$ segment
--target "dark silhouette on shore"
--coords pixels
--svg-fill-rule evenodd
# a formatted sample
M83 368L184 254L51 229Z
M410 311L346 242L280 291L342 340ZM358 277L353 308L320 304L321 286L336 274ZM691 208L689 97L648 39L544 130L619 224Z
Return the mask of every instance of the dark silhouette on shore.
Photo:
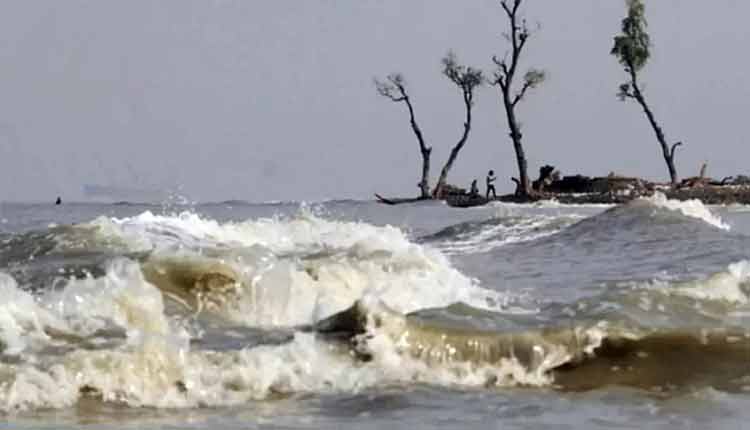
M61 197L58 196L55 202L55 205L60 205L62 204L62 200Z
M474 179L471 183L470 189L470 193L468 193L472 196L476 196L479 195L479 191L477 183L477 179Z

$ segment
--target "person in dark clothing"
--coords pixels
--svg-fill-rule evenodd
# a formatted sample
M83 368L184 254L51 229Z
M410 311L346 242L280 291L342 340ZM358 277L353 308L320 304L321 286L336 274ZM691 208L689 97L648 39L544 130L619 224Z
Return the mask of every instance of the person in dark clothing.
M474 196L479 195L479 191L476 178L471 182L470 195Z
M494 175L494 171L491 169L488 173L486 180L486 198L489 199L490 193L491 192L493 196L493 198L497 198L496 193L495 186L492 184L495 182L496 178Z
M58 196L55 202L56 205L60 205L62 202L61 197Z

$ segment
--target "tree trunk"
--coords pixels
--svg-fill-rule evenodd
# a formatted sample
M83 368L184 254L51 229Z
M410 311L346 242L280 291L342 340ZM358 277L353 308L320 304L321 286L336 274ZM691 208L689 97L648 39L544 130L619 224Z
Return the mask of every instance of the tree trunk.
M510 22L510 32L508 36L511 46L510 66L504 61L493 60L500 68L501 75L496 83L500 86L509 129L515 152L519 171L517 190L521 197L530 197L532 192L528 175L528 165L522 143L522 134L515 113L516 104L522 99L526 91L535 84L526 81L516 97L512 96L513 84L522 51L529 38L529 33L524 19L522 26L517 21L517 14L523 0L515 0L510 6L503 0L501 4Z
M433 194L437 198L441 198L442 190L443 187L446 183L448 175L460 151L467 142L471 127L472 113L472 102L471 95L464 91L464 99L466 110L466 120L464 124L464 131L459 141L452 149L449 157L446 163L442 169L441 173Z
M506 115L511 137L516 155L517 163L519 171L519 180L518 187L521 194L526 197L531 195L530 181L528 175L528 166L524 150L522 144L522 134L515 116L515 107L510 98L510 88L506 87L501 89L503 93L503 100L505 107Z
M418 140L422 159L422 177L420 183L418 184L421 191L421 198L426 199L431 198L429 181L430 171L430 160L432 148L426 146L421 130L416 121L414 111L411 103L408 97L405 97L405 101L409 110L411 127Z
M671 151L661 128L658 124L653 113L646 102L645 98L638 85L635 74L631 72L631 83L633 87L633 94L636 100L642 107L655 133L662 150L663 156L668 168L672 185L677 185L678 181L677 173L674 162L674 158L675 150L679 143L674 145Z
M422 160L422 178L419 185L421 192L421 198L426 199L431 198L430 191L429 179L430 171L430 159L432 148L421 148Z

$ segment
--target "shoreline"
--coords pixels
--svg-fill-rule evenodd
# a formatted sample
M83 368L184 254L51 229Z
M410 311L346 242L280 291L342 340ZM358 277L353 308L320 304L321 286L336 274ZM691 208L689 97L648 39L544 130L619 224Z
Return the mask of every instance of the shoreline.
M545 192L530 196L520 196L513 194L506 194L493 199L487 199L482 196L463 194L449 195L444 199L449 206L463 208L485 205L494 201L506 203L529 204L540 202L554 202L570 205L615 204L624 204L643 197L650 197L658 193L664 194L668 199L680 201L696 200L706 205L750 205L750 185L706 185L705 186L682 188L672 188L665 186L652 187L641 189L629 189L605 192L577 193L551 192Z

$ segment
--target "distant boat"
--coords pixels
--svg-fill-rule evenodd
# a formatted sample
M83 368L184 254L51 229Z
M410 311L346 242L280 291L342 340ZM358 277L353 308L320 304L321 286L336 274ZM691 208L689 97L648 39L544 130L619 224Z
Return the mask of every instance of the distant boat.
M452 207L466 208L487 205L491 200L480 195L462 194L450 194L446 196L445 200L448 205Z

